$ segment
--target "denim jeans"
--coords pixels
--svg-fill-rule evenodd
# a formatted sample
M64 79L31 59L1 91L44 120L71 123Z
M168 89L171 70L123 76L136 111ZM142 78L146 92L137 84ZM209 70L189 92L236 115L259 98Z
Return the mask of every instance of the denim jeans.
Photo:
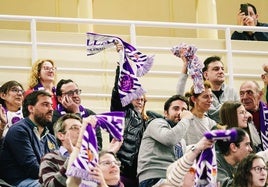
M17 186L18 187L27 187L25 186L30 187L39 187L42 185L40 184L38 179L34 179L28 178L20 182Z

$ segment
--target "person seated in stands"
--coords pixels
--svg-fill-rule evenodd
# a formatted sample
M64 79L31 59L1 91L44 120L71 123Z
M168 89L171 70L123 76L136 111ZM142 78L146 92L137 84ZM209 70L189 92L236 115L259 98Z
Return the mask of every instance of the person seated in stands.
M251 114L247 111L246 110L242 103L238 101L226 101L222 106L220 110L220 116L222 123L225 127L229 129L229 128L238 127L243 129L246 130L250 137L251 142L253 150L253 152L256 152L261 151L262 147L261 142L261 140L256 128L253 123L251 118L252 118Z
M32 68L30 74L28 86L29 86L28 90L25 91L25 96L34 91L40 90L44 90L51 94L52 95L53 109L55 109L57 105L56 92L55 83L56 85L56 65L54 61L49 59L38 59L32 66Z
M89 173L95 181L97 181L99 187L122 187L126 186L120 181L120 167L121 163L116 157L114 153L115 152L108 151L104 151L104 150L99 153L99 161L98 165L90 170ZM80 185L81 181L80 179L74 177L70 177L68 176L67 186L70 187L77 187Z
M95 115L95 112L81 105L81 96L80 98L81 90L78 86L73 80L69 79L61 79L57 84L56 91L57 99L58 103L56 108L53 113L53 118L52 123L51 125L55 123L61 116L67 113L74 113L80 116L82 119L87 117L91 115ZM97 127L96 136L97 136L98 144L98 150L102 150L102 138L101 131L100 127Z
M234 174L233 185L233 186L240 187L254 187L252 186L261 187L266 187L267 185L267 165L262 157L259 156L255 154L250 154L241 161L238 165L236 173Z
M207 112L211 106L213 101L211 86L210 82L206 81L203 82L204 88L204 90L200 93L195 93L195 91L194 86L192 86L189 92L185 94L189 99L190 106L192 107L190 110L192 114L193 114L191 118L187 118L180 121L181 131L179 134L186 142L186 145L189 145L197 143L203 136L204 132L209 131L212 129L217 128L217 123L206 115Z
M111 186L112 187L124 187L123 183L120 180L120 165L121 165L120 161L116 159L115 153L117 153L121 146L123 142L124 141L117 141L116 139L112 139L112 141L108 144L107 149L102 151L98 153L98 164L97 164L88 171L88 175L90 176L92 180L98 183L98 186L103 187ZM78 158L82 159L84 158L78 157L81 150L82 143L85 132L88 125L95 127L96 123L96 118L94 118L90 116L91 119L90 119L88 124L83 124L76 144L70 156L67 169L70 170L74 161ZM78 187L82 182L81 178L79 178L69 175L67 179L66 183L68 187ZM74 173L78 174L78 172Z
M233 179L233 175L236 171L236 167L239 162L244 158L249 155L252 151L251 145L250 138L247 132L241 128L236 127L238 128L235 128L237 132L237 139L233 141L219 140L218 139L216 143L219 149L219 151L216 156L217 158L217 165L218 169L217 180L220 184L221 187L229 187L232 185Z
M240 5L240 9L237 15L237 25L244 26L251 26L264 27L268 27L268 24L259 22L258 20L259 16L257 13L257 9L256 8L253 4L247 3ZM232 40L251 40L264 41L268 41L268 32L263 32L259 31L253 32L255 31L234 31L231 37Z
M239 97L237 92L226 84L224 83L225 79L224 65L220 57L218 56L211 56L207 58L206 58L204 62L204 68L202 69L203 75L204 80L209 81L211 84L212 95L213 99L212 104L209 109L207 113L208 117L214 120L218 123L220 123L219 111L222 105L225 101L230 100L239 101ZM183 61L183 64L181 69L181 73L178 80L176 90L177 94L184 94L185 90L185 87L188 76L187 72L188 70L188 62L185 57L181 53L181 57Z
M165 117L157 118L151 121L148 125L143 135L138 156L138 167L137 171L139 180L139 187L149 187L154 185L162 180L166 178L166 168L173 162L178 158L182 156L185 146L186 148L185 141L180 140L183 139L178 136L181 126L178 122L182 120L180 119L191 117L192 115L188 110L188 100L184 96L178 95L174 95L167 100L164 105L164 111Z
M0 125L0 138L4 137L10 127L21 119L23 118L22 109L23 96L24 90L22 85L18 82L14 80L4 83L0 88L0 102L1 106Z
M268 127L265 122L267 117L266 113L267 113L268 109L266 104L265 103L261 101L263 94L263 93L259 85L256 81L249 80L242 83L240 87L240 99L245 108L252 116L252 121L258 132L258 134L261 140L261 142L260 147L259 145L260 150L267 150L268 141L267 138L265 138L268 131Z
M52 121L53 111L51 96L48 92L42 90L40 91L36 91L29 94L25 98L23 102L23 110L22 108L24 119L20 120L17 124L10 127L7 133L3 142L3 147L1 151L0 158L0 175L3 180L12 185L19 187L32 187L39 186L38 177L40 163L41 159L45 154L54 150L58 148L55 137L50 134L46 126Z
M53 187L66 187L66 183L67 177L65 173L68 165L69 157L72 152L75 148L78 141L79 135L82 129L82 126L86 126L93 121L94 116L90 116L82 120L79 116L73 113L67 113L59 118L54 127L54 131L57 139L58 145L60 145L59 149L47 154L42 158L40 166L39 175L39 181L42 186ZM115 143L116 141L114 140L111 142Z

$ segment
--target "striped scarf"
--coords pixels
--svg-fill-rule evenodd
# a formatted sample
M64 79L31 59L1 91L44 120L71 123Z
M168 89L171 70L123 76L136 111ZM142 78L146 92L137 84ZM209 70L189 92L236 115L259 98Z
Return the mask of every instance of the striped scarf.
M123 137L124 121L124 112L110 112L96 115L97 121L95 128L90 125L87 126L82 139L82 145L78 157L74 161L71 167L67 170L66 175L71 176L77 177L82 179L82 184L81 182L80 187L90 187L97 186L97 182L92 179L88 172L90 168L95 167L98 162L98 151L96 135L95 129L99 126L105 130L116 139L119 141L121 141Z
M197 50L198 49L194 46L188 45L184 43L179 44L181 45L175 46L171 49L171 50L174 55L178 57L182 57L182 55L186 58L187 62L187 68L188 72L187 72L191 77L193 80L194 89L194 93L197 94L202 93L204 90L203 78L202 69L204 66L203 64L195 54Z
M151 69L153 62L153 57L149 57L145 55L140 52L134 47L121 39L121 38L114 36L105 35L93 33L87 33L87 54L88 56L96 54L110 47L114 47L115 43L119 42L123 47L123 51L119 52L120 73L118 83L119 93L122 106L128 105L132 100L137 98L143 95L145 91L139 82L137 77L140 77L144 75ZM133 61L136 66L132 67L129 60Z
M260 131L262 143L263 149L266 150L268 149L268 136L267 138L268 132L268 108L266 104L262 102L260 102Z
M217 185L217 165L215 147L214 144L212 148L208 148L201 152L201 153L197 158L195 162L196 167L195 182L195 187L205 187L203 186L210 187L216 187ZM207 139L212 140L226 140L231 141L236 139L237 133L235 129L229 129L227 130L214 130L206 132L204 135Z

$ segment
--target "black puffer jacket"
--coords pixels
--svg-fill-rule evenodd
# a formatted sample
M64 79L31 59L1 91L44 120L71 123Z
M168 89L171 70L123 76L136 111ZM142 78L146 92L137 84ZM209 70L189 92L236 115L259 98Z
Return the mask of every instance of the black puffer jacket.
M125 176L131 177L135 178L137 174L136 172L137 168L137 164L138 154L143 133L145 129L145 122L142 118L141 114L135 110L132 104L130 104L124 107L122 107L118 90L118 85L117 85L119 77L119 66L116 71L115 83L113 88L111 102L111 106L110 110L113 111L124 111L125 113L125 125L123 139L124 137L123 143L120 149L117 154L118 159L121 161L121 172Z

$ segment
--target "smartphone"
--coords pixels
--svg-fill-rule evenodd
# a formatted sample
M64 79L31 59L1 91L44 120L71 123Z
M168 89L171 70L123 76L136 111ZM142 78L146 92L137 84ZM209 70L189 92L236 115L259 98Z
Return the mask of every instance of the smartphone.
M244 12L247 17L248 14L248 5L246 4L240 4L240 8L241 12Z

